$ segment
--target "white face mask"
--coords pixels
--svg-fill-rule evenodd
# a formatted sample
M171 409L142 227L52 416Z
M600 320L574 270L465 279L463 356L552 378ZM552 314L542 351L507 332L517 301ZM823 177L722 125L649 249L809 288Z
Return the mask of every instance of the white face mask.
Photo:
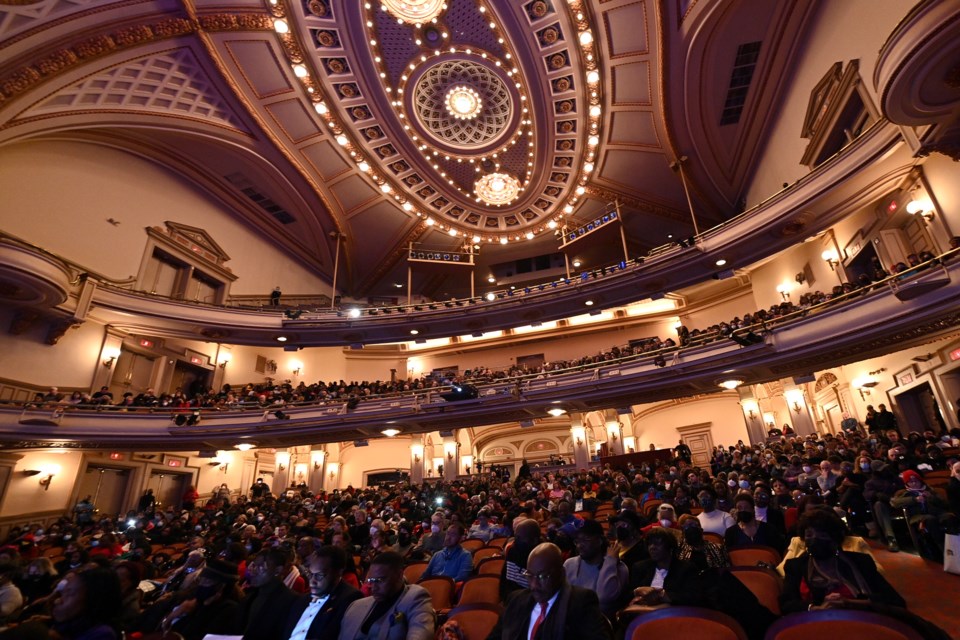
M659 521L661 526L665 528L669 528L672 524L671 520L667 518L663 518Z
M379 531L377 527L370 527L370 535L372 536L376 534Z
M433 525L431 525L431 532L436 533L438 533L440 530L440 526L435 524Z

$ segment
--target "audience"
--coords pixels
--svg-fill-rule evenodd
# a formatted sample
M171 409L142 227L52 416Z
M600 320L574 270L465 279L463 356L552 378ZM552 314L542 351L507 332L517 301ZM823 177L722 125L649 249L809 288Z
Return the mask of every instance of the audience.
M785 576L784 609L867 607L921 627L886 583L867 536L897 543L889 519L904 508L923 551L932 558L943 545L943 534L960 531L955 507L960 475L956 445L960 433L867 431L857 428L832 435L780 436L752 446L742 442L713 450L708 467L696 467L678 451L672 460L541 472L533 460L513 482L496 469L455 479L313 493L297 485L275 495L265 483L255 483L246 496L216 486L187 510L142 503L143 510L109 516L85 509L72 510L75 517L12 529L0 545L0 609L17 637L47 637L51 628L67 639L175 630L189 640L211 633L243 634L248 638L366 638L385 634L432 637L435 617L426 591L403 582L404 563L430 558L425 575L446 575L460 582L475 574L472 555L460 544L469 530L485 541L507 536L498 596L507 611L493 637L526 637L544 609L541 637L610 637L607 621L584 627L596 614L622 627L635 611L685 604L713 607L741 619L751 636L760 636L774 619L729 572L729 549L762 544L786 552L779 569ZM87 582L109 574L112 586L98 587L112 603L108 614L98 612L99 597L87 607ZM179 554L149 551L157 545L181 545ZM64 556L53 563L42 554L57 545ZM576 503L604 511L571 511ZM723 543L705 535L723 533ZM932 446L943 460L931 460ZM932 475L945 468L953 475ZM370 595L361 599L361 583Z

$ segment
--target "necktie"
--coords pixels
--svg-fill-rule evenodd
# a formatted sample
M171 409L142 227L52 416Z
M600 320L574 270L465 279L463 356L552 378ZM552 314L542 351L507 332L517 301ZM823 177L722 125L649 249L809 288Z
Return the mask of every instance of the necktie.
M539 615L535 621L528 640L534 640L541 625L544 621L547 609L547 603L541 603Z

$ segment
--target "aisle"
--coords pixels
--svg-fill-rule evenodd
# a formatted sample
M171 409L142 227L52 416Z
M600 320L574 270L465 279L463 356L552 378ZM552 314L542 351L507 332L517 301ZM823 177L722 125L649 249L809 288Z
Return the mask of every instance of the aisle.
M891 553L874 541L870 541L873 552L885 570L887 579L906 600L909 610L939 626L956 639L960 640L960 576L944 572L941 564L925 560L911 553Z

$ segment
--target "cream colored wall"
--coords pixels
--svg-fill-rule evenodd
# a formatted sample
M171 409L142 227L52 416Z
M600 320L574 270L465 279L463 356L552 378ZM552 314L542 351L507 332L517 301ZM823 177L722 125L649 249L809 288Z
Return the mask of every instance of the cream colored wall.
M4 329L0 334L0 376L16 381L43 386L76 387L89 388L94 377L103 343L104 331L102 326L89 322L67 332L56 346L46 345L44 341L47 331L47 324L41 321L22 335L12 335L7 331L14 314L10 309L0 309L0 324Z
M340 470L338 487L327 486L326 489L344 488L350 485L357 487L363 487L363 472L368 471L391 471L397 469L409 471L411 464L411 438L399 436L395 438L385 438L371 439L368 447L343 446L339 453Z
M945 156L934 153L923 163L923 170L949 229L953 235L960 235L960 164Z
M339 347L311 347L293 352L288 352L279 347L261 347L233 346L228 349L232 357L224 371L224 381L234 385L263 382L269 377L277 381L290 380L295 386L301 381L310 384L320 381L327 382L338 381L346 376L343 350ZM257 356L262 356L277 363L277 374L262 374L255 371ZM294 376L292 372L297 363L302 364L300 376Z
M136 156L97 145L55 141L31 142L4 147L2 154L3 170L0 174L0 191L5 199L0 227L5 231L113 279L125 279L138 273L147 239L144 227L163 226L166 220L204 228L232 259L226 264L238 277L231 287L232 294L265 294L280 284L286 293L308 295L329 292L329 285L283 251L266 242L258 232L242 224L202 192L182 178ZM121 221L117 227L105 221L108 217Z
M624 346L632 339L657 336L662 338L677 337L672 325L677 320L675 316L645 323L639 326L603 330L599 329L587 334L570 334L543 338L534 342L519 342L498 347L449 355L411 352L407 364L420 372L427 373L436 368L459 366L461 370L479 367L488 367L492 369L503 369L515 364L517 356L543 354L547 362L590 356L609 350L613 346Z
M821 2L815 20L810 28L810 35L789 72L791 80L783 99L777 107L777 120L766 135L767 144L752 164L756 174L748 188L746 202L750 208L781 190L782 183L792 184L810 171L799 164L808 141L800 137L804 118L812 90L833 64L839 61L846 65L850 60L859 59L860 76L876 107L878 103L872 80L878 52L888 36L914 3L901 0L844 0L840 2Z
M32 451L23 453L24 457L17 462L14 472L11 476L0 513L5 517L9 517L37 512L72 510L74 505L70 503L83 454L77 452L55 453L51 451ZM54 464L60 468L51 482L48 491L38 484L43 475L25 476L21 471L30 470L42 470Z
M352 351L348 350L343 350L341 357L343 361L344 369L343 379L347 381L356 381L391 380L391 369L395 369L397 380L403 380L407 378L407 363L406 354L401 355L393 354L385 354L381 356L372 356L363 350Z
M751 272L754 298L757 308L768 308L783 301L781 296L776 287L782 283L791 285L790 301L796 304L804 293L818 290L829 293L840 281L837 275L821 257L824 245L819 239L799 244L777 255L775 259L768 261ZM801 285L795 281L796 274L804 269L808 263L814 277Z
M713 324L749 313L754 313L758 309L750 289L745 289L741 293L704 308L701 308L687 314L681 312L680 317L686 327L692 329L696 328L705 329Z
M749 443L748 436L737 393L725 392L683 401L678 404L671 401L638 405L634 406L633 432L637 441L636 451L646 451L652 443L658 448L673 448L681 438L676 428L708 422L712 425L712 436L714 445L735 445L739 439Z

